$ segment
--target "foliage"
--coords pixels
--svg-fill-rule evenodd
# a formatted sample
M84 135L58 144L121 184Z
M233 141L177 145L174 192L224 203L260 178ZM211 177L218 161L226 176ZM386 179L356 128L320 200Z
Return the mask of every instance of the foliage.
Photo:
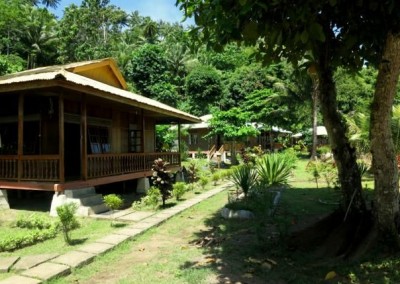
M257 162L257 172L259 176L261 186L265 187L269 187L277 185L282 185L287 184L291 174L294 167L293 161L291 156L279 153L274 153L272 154L267 154L260 158Z
M188 176L188 180L191 185L192 188L191 188L193 191L194 183L197 181L198 177L198 170L199 172L198 165L197 166L196 162L191 162L188 167L188 172L187 170Z
M80 225L74 214L75 214L79 206L75 203L71 202L63 205L59 206L56 208L57 214L59 218L61 228L64 238L64 240L67 244L71 244L70 232L75 229L79 228L81 226Z
M317 148L317 152L318 156L320 156L321 158L321 156L332 152L331 149L331 147L327 145L323 146L321 146Z
M221 111L215 110L212 117L209 121L210 132L207 135L208 138L214 135L223 135L226 141L239 141L246 138L256 136L259 132L256 128L250 125L250 113L244 112L238 108L233 108L227 111Z
M159 201L162 197L160 190L156 187L153 186L149 188L145 197L141 199L143 200L142 201L145 206L149 206L153 208L155 208L158 204Z
M90 60L107 57L110 57L114 48L120 40L122 29L125 25L127 20L127 16L125 12L113 5L110 5L110 0L83 0L80 6L72 4L65 9L64 14L59 23L58 36L60 41L59 50L59 61L64 63L74 61Z
M154 209L158 206L159 201L162 197L160 191L157 187L151 186L148 190L146 194L142 199L138 201L134 201L132 204L132 209L134 210L138 210L144 207L149 207L153 209Z
M22 71L26 63L24 61L21 57L14 55L1 55L0 53L0 76L3 75L17 72Z
M187 187L185 183L183 182L178 182L174 184L173 185L172 195L175 197L178 202L187 190Z
M117 210L121 208L123 204L123 200L122 197L116 194L108 194L103 197L103 199L107 207L108 207L112 210Z
M209 178L207 176L203 175L202 175L199 180L200 185L202 189L203 191L209 182Z
M245 196L247 196L250 190L254 187L257 182L258 174L257 176L257 171L250 165L245 164L234 167L232 170L231 179L237 187L241 188Z
M154 186L158 188L161 194L163 207L164 205L165 207L165 201L170 197L172 188L173 179L173 175L167 169L168 162L164 161L160 158L159 158L155 160L152 166L152 168L153 174L151 178Z
M109 195L103 196L103 200L107 207L110 208L112 212L121 208L124 202L121 196L120 196L116 194L107 194ZM113 222L111 222L111 226L113 226Z
M36 228L29 231L22 235L11 235L7 237L0 240L0 252L7 251L11 251L36 244L36 243L44 241L56 237L57 233L57 227L53 225L51 227L43 229Z
M167 62L164 49L161 46L153 44L145 44L137 49L132 53L131 58L127 65L125 72L127 78L135 84L136 91L145 96L150 97L157 95L154 92L163 86L157 87L157 84L163 84L168 83L168 75ZM166 85L164 85L163 88L167 91Z
M328 160L328 161L317 160L315 161L311 161L307 164L306 171L312 175L313 179L316 184L316 187L319 188L318 183L318 182L320 178L324 178L326 183L328 187L332 187L330 186L335 183L338 177L336 166L334 162Z
M240 155L240 159L242 163L247 164L255 165L256 161L256 159L264 154L263 150L262 150L261 146L255 146L251 148L250 147L244 148L241 150Z
M208 114L210 110L210 106L212 106L220 101L222 97L222 82L220 76L217 71L213 68L208 66L199 66L190 72L186 78L185 85L185 91L186 97L190 98L190 100L192 107L190 111L192 113L199 116L203 115Z
M211 176L211 180L213 181L214 186L216 186L218 181L221 179L221 174L218 170L218 172L214 172Z
M28 216L22 215L18 218L16 222L16 226L20 228L35 229L43 230L44 229L48 229L52 226L52 222L46 218L42 216L36 214L32 214Z
M370 167L363 161L358 161L357 163L360 173L362 177L365 176L370 169Z

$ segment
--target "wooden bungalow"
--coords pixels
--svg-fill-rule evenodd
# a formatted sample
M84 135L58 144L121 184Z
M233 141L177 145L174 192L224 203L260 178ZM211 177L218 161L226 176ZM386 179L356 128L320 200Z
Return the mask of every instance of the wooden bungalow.
M57 66L38 68L0 77L0 195L6 196L9 190L28 190L55 191L57 196L67 190L76 190L110 183L142 178L150 175L152 162L159 157L169 161L171 166L180 167L180 153L155 153L155 124L175 124L200 122L199 118L156 101L127 91L127 85L121 73L112 59L103 59Z

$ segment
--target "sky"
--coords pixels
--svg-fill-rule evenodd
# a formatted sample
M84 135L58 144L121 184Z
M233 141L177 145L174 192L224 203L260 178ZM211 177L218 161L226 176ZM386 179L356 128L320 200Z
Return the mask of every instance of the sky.
M176 0L110 0L110 4L119 7L128 13L130 13L137 10L141 16L149 16L155 21L163 20L164 21L173 23L177 22L181 22L183 18L183 12L179 10L179 8L175 6ZM63 14L65 8L71 4L75 4L80 7L82 0L61 0L56 10L49 9L59 18L61 18ZM182 25L193 24L193 20L189 20Z

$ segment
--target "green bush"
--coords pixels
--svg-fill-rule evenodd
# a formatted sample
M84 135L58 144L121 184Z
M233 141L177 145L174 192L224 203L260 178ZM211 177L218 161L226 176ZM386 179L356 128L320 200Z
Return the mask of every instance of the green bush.
M233 168L231 174L231 178L235 185L243 190L243 194L244 193L246 197L248 193L257 182L257 173L254 169L253 166L246 164L242 164L244 165L240 165Z
M270 186L287 184L294 166L293 156L282 153L274 153L272 154L267 154L257 161L257 170L260 180L260 184L263 186L270 187Z
M146 196L142 198L142 201L145 206L149 206L153 208L156 208L162 196L160 191L157 187L151 186L147 192Z
M208 177L203 175L203 176L200 177L199 182L202 189L203 191L209 182L209 178Z
M338 179L338 175L336 167L334 163L333 162L329 162L321 161L317 160L319 161L311 161L307 164L306 171L312 175L312 180L316 183L316 187L319 188L319 184L318 183L319 179L324 178L327 185L329 187Z
M103 200L107 207L114 211L115 210L117 210L121 208L123 204L123 200L120 195L114 194L110 194L103 197Z
M52 226L52 222L49 219L39 215L35 214L32 214L28 216L24 215L20 216L19 217L16 222L16 226L20 228L34 229L38 229L40 230L44 229L48 229Z
M316 151L318 156L320 156L331 152L331 150L330 146L321 146L317 148Z
M112 212L121 208L123 204L123 200L119 195L115 194L110 194L103 197L103 200L106 205ZM111 223L111 226L113 226L113 220Z
M178 182L173 185L173 189L172 193L174 197L175 197L178 202L187 190L187 187L185 183L183 182Z
M79 222L78 221L75 216L78 206L76 203L71 202L63 205L59 206L56 208L57 214L59 218L61 229L63 233L64 239L67 244L71 244L70 232L75 229L79 228L80 226Z
M214 172L211 177L212 180L214 184L214 186L216 186L218 181L221 179L221 174L218 170L218 172Z
M54 225L47 229L35 229L26 233L22 235L12 235L0 240L0 252L11 251L25 247L56 237L57 233L57 227Z

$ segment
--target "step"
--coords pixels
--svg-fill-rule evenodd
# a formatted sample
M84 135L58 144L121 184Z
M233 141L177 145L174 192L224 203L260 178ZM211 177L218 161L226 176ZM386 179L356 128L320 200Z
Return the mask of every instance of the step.
M85 188L81 188L72 190L68 190L68 189L64 191L64 195L65 194L67 198L80 198L81 196L85 196L89 195L96 194L95 188L93 187L89 187Z
M71 199L84 206L90 206L100 204L104 203L103 202L103 198L101 194L91 194L93 195L88 195L77 198L75 198Z
M102 213L110 211L110 209L104 204L97 204L99 205L86 206L84 206L88 208L88 215L90 215Z

